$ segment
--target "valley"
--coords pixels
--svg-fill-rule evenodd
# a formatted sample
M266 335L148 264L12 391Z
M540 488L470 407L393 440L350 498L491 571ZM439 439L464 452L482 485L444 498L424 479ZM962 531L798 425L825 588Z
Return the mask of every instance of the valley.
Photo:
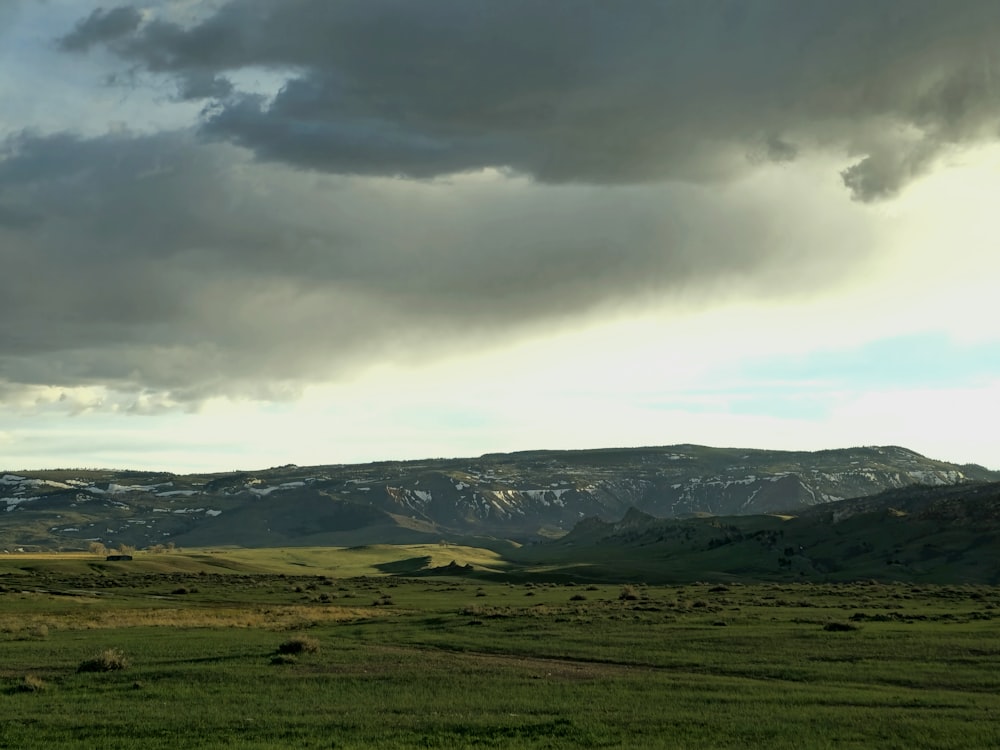
M334 549L141 552L128 564L74 552L0 557L0 746L62 748L111 743L147 748L489 747L540 748L607 747L941 748L991 747L1000 742L1000 595L996 586L889 583L586 583L550 577L543 569L504 578L497 557L471 548L382 547L351 550ZM411 560L428 558L431 576L385 572Z

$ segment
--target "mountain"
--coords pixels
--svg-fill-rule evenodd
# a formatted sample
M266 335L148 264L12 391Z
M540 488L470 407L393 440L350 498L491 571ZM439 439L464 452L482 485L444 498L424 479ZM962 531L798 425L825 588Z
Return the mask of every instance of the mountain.
M797 510L911 485L959 485L970 481L1000 481L1000 474L974 465L958 465L932 460L900 447L870 447L812 452L787 452L680 445L667 447L573 451L534 451L469 458L308 467L289 465L251 472L193 475L104 470L57 470L0 474L0 548L86 548L90 541L145 547L171 543L183 546L235 545L250 546L332 545L453 540L488 537L526 541L562 536L584 518L620 519L630 507L663 519L702 514L733 516Z
M616 523L587 518L561 539L522 548L513 557L522 564L543 563L551 570L591 578L631 576L637 580L681 582L696 580L798 580L841 581L865 579L945 583L975 583L1000 584L1000 482L946 486L913 486L890 490L869 497L833 502L800 510L798 514L672 519L659 519L632 508Z

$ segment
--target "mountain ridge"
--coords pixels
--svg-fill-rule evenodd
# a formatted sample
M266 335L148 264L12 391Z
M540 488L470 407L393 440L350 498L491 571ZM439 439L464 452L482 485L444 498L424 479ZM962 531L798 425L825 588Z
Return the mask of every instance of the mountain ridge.
M732 516L792 511L919 484L945 486L1000 479L1000 474L973 464L959 465L930 459L900 446L871 446L810 452L710 447L684 444L672 446L593 449L578 451L541 450L486 454L477 458L432 459L302 467L290 464L254 471L186 475L128 470L53 470L0 474L0 548L85 548L90 541L146 547L170 542L186 546L236 545L249 546L337 545L493 538L529 541L562 536L584 518L621 519L630 507L659 518L679 518L699 514Z

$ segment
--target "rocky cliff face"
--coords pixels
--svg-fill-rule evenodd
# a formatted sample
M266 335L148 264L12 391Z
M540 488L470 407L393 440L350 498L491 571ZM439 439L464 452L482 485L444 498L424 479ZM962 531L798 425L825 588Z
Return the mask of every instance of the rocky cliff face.
M413 541L475 535L529 539L563 534L584 518L620 519L631 506L656 517L671 518L695 514L742 515L787 511L916 484L949 485L975 480L999 480L1000 473L935 461L899 447L869 447L809 453L712 448L684 445L658 448L527 452L474 458L324 467L283 466L257 472L196 476L105 471L48 471L28 475L0 474L0 547L86 547L90 541L146 547L158 544L276 546L291 544L349 544Z

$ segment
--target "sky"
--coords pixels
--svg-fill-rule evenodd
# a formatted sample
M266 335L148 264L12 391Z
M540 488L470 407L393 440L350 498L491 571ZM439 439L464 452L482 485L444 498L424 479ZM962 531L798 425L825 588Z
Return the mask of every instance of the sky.
M481 0L1 0L0 19L0 470L109 467L187 472L477 455L485 452L679 444L806 450L892 443L939 459L1000 469L1000 93L1000 5L993 0L690 1Z

